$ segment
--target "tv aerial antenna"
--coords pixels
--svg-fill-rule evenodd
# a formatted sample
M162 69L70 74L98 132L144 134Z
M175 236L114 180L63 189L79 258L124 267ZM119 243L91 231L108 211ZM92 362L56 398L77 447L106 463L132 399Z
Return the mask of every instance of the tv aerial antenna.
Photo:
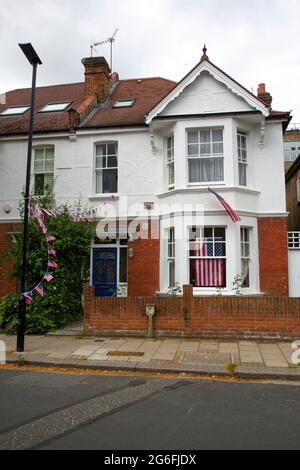
M97 47L104 44L110 43L110 67L112 72L113 60L113 44L115 41L115 37L118 31L118 27L114 32L113 35L105 40L98 42L92 42L91 46L90 44L91 53L91 57L93 57L93 51L97 52L96 51L96 47Z

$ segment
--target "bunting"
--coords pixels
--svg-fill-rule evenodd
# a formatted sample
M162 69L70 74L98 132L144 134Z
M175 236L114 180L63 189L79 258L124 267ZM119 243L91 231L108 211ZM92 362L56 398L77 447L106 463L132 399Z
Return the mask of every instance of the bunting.
M50 282L54 279L53 275L49 273L49 268L56 269L58 265L52 257L56 257L56 250L51 247L50 243L54 242L57 239L55 237L48 234L48 230L45 224L45 218L44 213L50 217L55 217L57 216L55 212L50 210L42 209L29 203L28 208L30 218L36 218L39 226L45 238L47 245L48 260L47 261L47 271L40 282L30 291L22 293L22 298L24 298L27 304L31 304L33 301L33 293L36 292L39 296L44 297L44 281Z
M56 256L56 250L51 247L50 243L56 241L56 238L48 233L48 230L45 224L45 214L50 217L56 217L65 212L64 208L56 210L51 210L32 205L28 203L29 218L36 218L39 226L47 244L47 251L48 255L47 266L47 271L40 282L30 291L20 294L25 299L27 304L31 304L33 301L33 294L34 292L43 297L44 293L44 281L51 282L54 278L53 274L49 273L49 269L54 269L58 268L58 264L54 259ZM97 218L99 207L79 213L80 212L74 212L71 217L75 222L92 220ZM104 205L114 205L116 197L112 196L102 203Z

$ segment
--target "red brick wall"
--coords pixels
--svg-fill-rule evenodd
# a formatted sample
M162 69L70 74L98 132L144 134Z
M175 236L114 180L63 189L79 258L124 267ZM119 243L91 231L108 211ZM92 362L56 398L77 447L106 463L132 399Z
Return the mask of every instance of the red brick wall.
M287 236L287 218L259 218L258 221L259 253L260 273L260 283L261 291L266 293L268 292L273 295L288 296L288 259Z
M11 279L8 275L9 270L12 268L12 263L7 260L5 254L6 250L12 246L12 240L11 236L8 232L16 230L18 226L15 224L0 223L0 298L4 295L17 292L17 283L16 279Z
M105 101L109 87L110 79L110 75L109 77L110 70L105 58L101 57L92 57L81 60L85 68L85 97L96 94L99 103L101 103Z
M151 303L156 305L156 314L154 318L154 327L156 336L169 336L231 338L300 338L300 298L268 297L192 297L192 286L184 286L184 297L178 297L100 298L94 296L94 288L86 285L84 304L85 332L94 335L147 335L148 319L145 314L146 304Z
M148 235L148 239L142 239L140 238L128 244L128 248L133 250L133 257L128 259L128 297L150 296L154 295L159 289L160 249L160 240L157 238L153 239L153 234L159 234L159 221L153 221L149 224Z

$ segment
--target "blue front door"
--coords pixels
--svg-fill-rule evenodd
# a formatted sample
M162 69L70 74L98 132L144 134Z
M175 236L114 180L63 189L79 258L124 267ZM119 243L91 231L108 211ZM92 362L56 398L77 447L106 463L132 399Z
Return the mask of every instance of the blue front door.
M110 297L114 295L117 289L117 248L97 248L93 250L93 284L95 287L95 295L99 297Z

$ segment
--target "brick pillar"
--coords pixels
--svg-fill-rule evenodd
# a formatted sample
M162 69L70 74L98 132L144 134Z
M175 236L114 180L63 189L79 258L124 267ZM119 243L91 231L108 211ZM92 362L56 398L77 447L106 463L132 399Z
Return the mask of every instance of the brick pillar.
M258 218L258 225L259 256L260 272L260 285L261 291L277 296L288 296L288 258L287 235L287 218Z
M160 254L159 225L159 221L149 221L148 231L148 237L145 239L144 237L128 243L129 253L132 249L133 256L128 258L128 297L142 297L155 295L159 288L159 272ZM141 220L140 224L142 227L145 222Z
M17 293L17 279L9 277L9 273L13 266L11 260L7 256L7 250L12 248L12 238L9 232L18 231L18 227L16 224L6 223L0 223L0 280L0 298L5 295L10 294Z

